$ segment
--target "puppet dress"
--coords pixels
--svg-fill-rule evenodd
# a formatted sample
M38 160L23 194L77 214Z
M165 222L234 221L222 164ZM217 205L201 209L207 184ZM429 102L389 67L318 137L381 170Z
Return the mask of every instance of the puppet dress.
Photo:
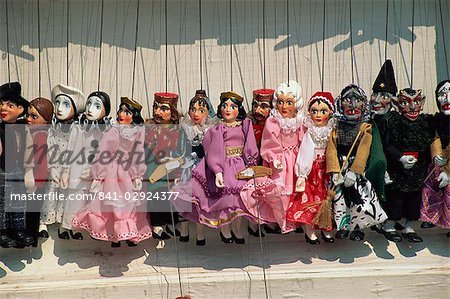
M434 169L433 174L425 181L425 185L422 192L422 204L420 214L420 220L423 221L430 222L444 229L450 229L450 184L443 188L439 188L439 181L437 180L441 172L443 171L450 175L450 162L447 162L447 164L441 167L434 167L434 164L430 166L428 173ZM439 113L435 115L435 122L437 126L436 131L440 142L434 142L431 148L433 158L436 154L440 154L445 157L449 158L450 148L450 117ZM434 144L438 144L436 149Z
M93 178L103 182L101 190L95 194L95 198L82 210L76 214L72 222L73 227L87 230L92 237L96 239L114 242L129 240L136 243L151 237L151 228L148 221L145 205L133 193L133 179L142 179L146 169L144 158L144 148L143 148L145 132L143 126L113 125L111 129L105 133L100 143L97 155L91 169Z
M304 136L298 156L297 163L298 170L296 171L301 177L305 177L305 191L298 193L291 200L286 215L287 220L297 223L309 225L315 228L328 231L332 231L332 226L326 227L318 227L313 224L313 220L317 215L319 211L320 205L326 199L329 182L326 172L326 158L325 153L329 136L334 126L334 121L330 120L326 126L322 127L316 127L310 119L306 119L305 125L308 129Z
M277 223L283 233L287 233L296 229L296 225L286 220L286 212L291 198L295 196L295 186L297 178L294 169L300 145L303 135L303 115L299 113L295 118L288 119L281 116L278 111L272 109L272 115L267 119L262 136L261 147L261 155L264 166L272 168L272 175L269 177L256 178L249 181L242 190L241 195L243 201L247 209L251 215L262 223ZM274 168L272 161L276 159L282 162L283 168L281 171ZM256 181L256 190L253 182Z
M240 191L247 181L235 179L236 174L250 166L256 166L258 159L258 152L251 122L248 118L243 121L230 124L220 123L206 132L203 141L205 156L192 171L192 177L187 185L181 188L176 200L177 204L186 207L192 206L192 212L181 212L182 217L190 221L200 223L213 228L217 228L231 223L235 218L244 216L250 219L254 219L247 211L240 197ZM225 188L217 188L215 184L215 177L216 173L223 173Z

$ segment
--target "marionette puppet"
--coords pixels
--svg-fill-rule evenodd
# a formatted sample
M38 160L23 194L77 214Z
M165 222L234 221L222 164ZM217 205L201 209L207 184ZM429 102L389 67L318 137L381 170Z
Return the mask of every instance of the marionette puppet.
M191 194L180 194L177 200L183 200L194 205L191 213L183 213L184 217L190 221L199 223L212 228L220 228L220 238L225 243L245 244L241 228L241 217L245 216L253 219L246 211L245 207L240 197L240 192L246 181L238 178L236 174L257 164L258 158L258 152L251 120L247 118L243 103L243 97L233 91L221 93L220 103L217 109L217 117L222 121L206 132L202 143L206 155L192 171L192 177L190 181ZM233 227L230 231L230 222Z
M297 223L305 225L305 238L307 242L312 245L320 244L320 242L316 234L315 229L320 229L322 238L326 243L333 243L334 239L330 233L333 228L332 225L324 227L319 227L313 222L320 210L319 205L326 199L329 184L328 177L326 173L326 163L325 154L329 136L335 125L335 120L330 118L334 110L334 100L330 92L316 92L308 102L308 118L305 119L304 125L306 128L300 147L295 166L295 171L297 178L296 191L298 192L295 197L291 199L286 215L287 220Z
M109 95L101 91L95 91L88 96L83 113L80 117L78 122L71 130L67 146L67 150L72 153L72 157L62 166L62 173L60 183L60 189L67 190L66 194L72 196L74 200L67 201L64 207L62 218L62 228L69 231L71 238L79 240L83 239L81 232L74 232L72 229L72 221L76 213L82 210L89 201L82 195L89 193L92 182L92 175L91 171L92 163L99 145L99 141L102 137L110 122L108 116L110 112L110 100Z
M21 96L21 85L17 81L0 85L0 114L1 118L0 131L1 142L0 146L0 244L2 248L10 248L12 247L21 248L33 245L35 242L34 238L27 232L27 223L26 219L27 213L27 201L23 200L12 200L13 196L18 196L22 197L35 189L33 171L33 165L32 138L28 129L24 124L29 102Z
M300 85L293 80L279 85L274 93L273 106L270 117L266 120L261 143L261 156L264 166L271 168L272 172L270 176L258 178L249 181L244 187L241 193L242 199L250 214L260 222L265 224L264 228L267 233L281 232L286 233L295 230L298 225L286 220L286 213L290 200L297 195L296 186L297 176L294 171L297 156L303 135L303 129L304 115L302 111L303 103Z
M151 237L152 233L147 216L145 202L138 197L142 188L146 165L144 157L144 147L145 131L143 125L144 121L141 115L142 106L134 100L122 96L117 114L117 123L112 123L110 129L105 132L101 140L91 168L92 178L91 192L97 195L85 208L76 214L73 220L73 227L87 230L94 239L112 242L110 247L121 247L120 241L126 241L128 246L134 246L138 243Z
M170 239L170 235L179 234L175 226L179 221L177 212L172 212L169 200L170 198L169 190L173 188L175 180L180 178L181 174L181 170L180 166L184 163L183 158L182 131L179 125L180 114L177 109L177 105L179 96L175 93L155 93L153 105L153 118L146 124L145 151L145 156L147 167L145 176L146 182L145 186L149 197L153 197L148 202L148 209L153 232L153 238L160 240Z
M191 178L192 171L195 167L205 155L204 149L202 143L205 134L210 128L217 124L217 119L213 108L204 90L197 90L195 95L190 101L188 114L180 118L180 124L184 133L183 138L186 139L185 145L190 148L185 152L184 163L182 166L182 172L180 181L177 186L173 188L173 191L183 194L185 200L181 200L179 196L172 201L173 204L180 214L180 222L181 226L180 235L180 242L189 242L189 232L188 227L189 223L183 215L192 211L192 200L190 199L191 189L189 182ZM196 222L196 244L203 247L206 243L202 224ZM187 157L187 152L191 155Z
M36 194L44 195L48 187L49 175L47 165L47 146L48 128L52 121L54 108L52 102L45 98L36 98L30 102L26 120L33 140L34 154L34 167L33 172L35 180ZM42 200L32 202L36 205L31 209L27 209L30 211L27 215L27 231L31 234L37 243L37 237L48 238L49 236L45 226L40 226L40 211L42 207Z
M431 155L433 163L430 166L422 193L422 203L420 220L436 225L445 229L450 229L450 166L449 162L450 148L450 80L444 80L437 85L435 93L437 105L439 111L434 116L435 130L436 138L431 147ZM450 232L446 235L450 238Z
M60 84L54 87L51 92L52 100L55 109L54 116L48 135L47 141L48 145L47 160L51 180L48 192L56 195L49 199L44 201L41 212L41 226L40 230L44 235L47 230L45 226L58 222L61 224L67 197L61 195L67 195L65 191L60 188L60 183L64 162L70 155L68 144L71 132L78 122L79 115L84 112L85 102L85 96L81 91L73 87ZM58 229L58 234L59 238L69 240L72 233L61 225Z
M386 128L384 136L385 152L388 164L388 172L393 182L386 187L386 202L385 209L389 218L383 226L385 238L391 241L401 242L403 237L409 242L419 243L423 241L414 230L414 224L419 219L422 196L423 183L427 175L427 171L430 160L430 148L435 136L431 115L421 113L426 99L421 90L407 88L400 91L394 103L397 107L400 113L392 113L386 120ZM406 221L401 236L396 230L395 225L403 217Z
M333 188L335 192L333 200L333 215L337 227L336 238L343 239L349 236L351 240L360 241L364 239L364 229L368 226L376 225L385 221L387 217L379 201L370 181L364 175L371 149L372 137L372 127L368 122L370 118L369 101L364 91L353 83L343 89L335 101L335 116L337 120L336 128L332 132L326 149L326 159L327 173L332 174Z

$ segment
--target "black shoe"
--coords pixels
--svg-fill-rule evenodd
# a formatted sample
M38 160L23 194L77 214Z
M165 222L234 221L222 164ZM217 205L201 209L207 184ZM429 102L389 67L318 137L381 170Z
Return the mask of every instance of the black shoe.
M196 245L199 246L205 246L206 242L206 240L204 239L201 240L197 239L196 241Z
M306 242L310 244L311 245L316 245L320 244L320 242L318 238L314 240L310 239L306 233L305 234L305 238Z
M394 228L399 231L403 230L405 227L399 223L397 222L396 221Z
M384 234L384 230L376 225L374 225L370 227L371 230L376 232L380 234Z
M15 246L21 248L22 246L25 247L32 246L35 241L33 237L30 236L23 232L17 232L14 237L14 239L16 242L18 246Z
M8 236L8 235L5 234L0 236L0 246L3 248L12 248L17 246L17 245L16 241Z
M430 222L422 222L421 227L422 228L426 229L435 227L436 225Z
M402 238L400 234L396 231L388 231L390 232L384 231L384 235L387 240L392 241L396 243L402 242Z
M189 242L189 235L185 236L180 236L179 239L180 242L185 242L183 243Z
M60 239L69 240L70 238L70 236L68 231L63 231L61 234L59 227L58 229L58 236Z
M46 239L49 238L49 235L47 230L42 230L38 233L38 237Z
M236 244L245 244L245 239L243 238L237 238L232 230L231 233L233 239Z
M281 229L277 226L276 228L272 228L269 226L265 224L262 226L264 227L264 231L268 234L281 234Z
M350 232L350 240L355 241L362 241L364 240L364 236L365 236L364 232L357 230Z
M450 232L447 232L447 237L450 238Z
M345 230L338 230L335 235L335 238L340 239L344 239L348 238L349 234L349 231Z
M302 227L297 227L299 228L296 228L294 232L297 233L304 233L304 231Z
M262 230L258 229L255 231L254 231L249 227L248 226L248 231L249 235L256 237L259 237L259 233L261 233L261 237L265 237L265 235Z
M423 242L423 239L414 232L410 232L412 233L402 233L402 235L408 242L415 243L419 243Z
M223 243L224 242L226 244L233 243L233 237L227 238L225 238L223 234L221 233L223 232L220 232L220 236Z
M167 225L166 224L165 229L170 236L174 236L174 234L169 225ZM179 230L175 228L175 235L177 236L181 236L181 234Z
M83 240L83 236L81 232L72 233L74 232L71 230L69 230L70 235L72 239L79 240Z
M117 248L121 246L120 241L116 242L111 242L111 247L113 248Z
M135 247L138 245L132 241L128 240L126 240L126 244L130 247Z
M334 243L335 241L335 239L331 236L327 237L324 233L325 232L321 231L321 236L324 242L327 243Z
M164 240L171 239L171 236L165 232L163 230L159 236L156 232L152 231L152 237L155 239L160 240Z

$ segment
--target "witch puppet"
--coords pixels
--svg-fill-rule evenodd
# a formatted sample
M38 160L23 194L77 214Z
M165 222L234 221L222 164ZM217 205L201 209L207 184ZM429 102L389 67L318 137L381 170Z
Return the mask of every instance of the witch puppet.
M0 113L1 117L0 132L1 141L0 147L0 243L2 248L9 248L13 247L20 248L26 247L35 244L35 239L31 236L27 230L27 200L13 200L18 196L23 197L29 192L33 192L35 188L33 169L34 165L32 139L30 132L25 123L25 117L29 106L29 102L21 96L21 86L19 82L12 82L0 85Z
M92 182L89 190L97 196L74 216L72 224L75 228L87 230L92 238L111 242L111 247L121 247L121 241L126 241L128 246L135 246L140 242L151 237L152 233L147 216L147 208L145 202L138 197L142 189L146 165L144 157L144 146L145 130L143 125L144 121L141 115L142 106L136 101L127 97L121 97L117 115L117 123L111 123L111 128L104 133L98 146L97 152L91 166Z
M67 196L66 190L60 187L64 164L69 150L68 145L71 132L78 122L79 115L84 112L85 106L85 96L81 91L74 87L58 84L51 90L51 99L55 109L47 140L48 147L47 158L47 163L51 181L48 188L49 193L65 195L63 196L56 196L44 201L41 212L41 224L39 230L41 233L47 232L47 225L56 223L60 223L58 230L58 236L62 239L69 239L74 233L62 225Z
M189 103L189 109L188 113L180 118L180 124L183 131L182 137L185 141L183 143L186 148L184 152L184 162L182 166L181 178L172 191L180 193L184 195L191 193L191 187L189 183L192 176L192 171L205 156L205 152L202 143L204 136L208 130L217 124L218 120L215 116L214 109L204 90L197 90L194 96ZM189 221L183 215L191 213L193 208L193 203L189 200L189 194L185 200L181 200L180 195L171 202L179 213L180 227L180 242L189 242ZM204 234L204 225L196 222L196 245L200 246L204 246L206 242Z
M450 229L450 166L449 162L450 148L450 80L444 80L437 85L435 93L436 101L438 107L438 111L434 116L435 130L436 138L431 146L431 153L432 163L429 168L428 173L422 193L422 203L420 220L445 229ZM450 238L450 232L446 234Z
M145 175L145 189L148 195L148 210L153 232L153 238L160 240L170 239L172 235L179 235L179 231L174 226L179 223L178 213L173 210L170 200L173 195L170 190L172 189L176 181L180 179L182 172L180 167L184 162L183 158L185 146L183 146L182 130L179 125L180 113L177 109L179 96L175 93L158 92L154 94L154 99L152 107L152 119L146 123L145 150L145 157L147 165L147 169Z
M335 100L335 115L337 119L336 127L331 133L326 152L326 159L327 173L332 175L334 197L332 201L334 221L337 227L336 238L343 239L349 236L351 240L360 241L364 239L364 229L368 226L376 225L384 222L388 218L381 206L376 193L371 183L364 175L366 169L369 156L377 153L371 153L372 135L372 127L368 122L370 118L369 101L364 91L356 85L350 84L344 88Z

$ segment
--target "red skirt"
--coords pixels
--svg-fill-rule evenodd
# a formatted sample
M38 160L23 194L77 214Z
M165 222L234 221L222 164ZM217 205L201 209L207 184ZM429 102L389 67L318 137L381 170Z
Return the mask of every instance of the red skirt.
M311 172L306 179L305 187L305 191L297 194L290 202L286 214L287 220L313 226L312 221L316 216L320 207L319 203L326 199L328 184L328 177L326 173L326 165L325 156L317 156L313 163ZM320 229L328 231L333 229L330 227L315 227L316 229Z

